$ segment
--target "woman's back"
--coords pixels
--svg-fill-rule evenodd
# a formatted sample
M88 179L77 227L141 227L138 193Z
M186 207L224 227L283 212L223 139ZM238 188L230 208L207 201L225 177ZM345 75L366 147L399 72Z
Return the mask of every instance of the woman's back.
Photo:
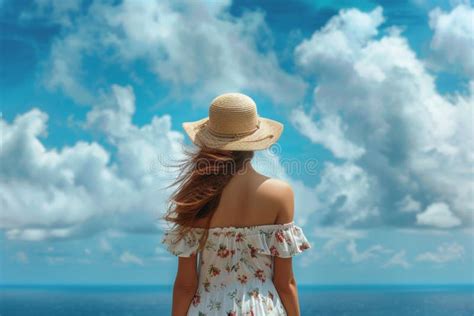
M291 196L288 194L291 189L286 183L280 180L270 178L261 174L254 170L249 162L245 169L235 174L223 190L219 203L212 216L209 227L241 227L271 224L275 224L279 218L279 212L285 204L290 203ZM201 227L205 227L207 218L202 218L197 221L195 226ZM285 223L285 218L281 218L283 223Z
M206 243L202 251L198 252L198 242L205 230L204 225L206 218L199 221L204 226L198 225L191 230L177 244L172 241L177 237L172 231L166 232L163 242L168 243L168 250L179 256L191 256L199 253L198 265L198 286L187 315L286 315L282 302L273 282L274 264L274 256L288 258L311 247L300 229L293 221L278 223L279 219L285 220L285 203L292 203L292 198L287 191L292 189L284 182L260 175L250 167L247 172L235 176L223 190L221 200L211 219Z

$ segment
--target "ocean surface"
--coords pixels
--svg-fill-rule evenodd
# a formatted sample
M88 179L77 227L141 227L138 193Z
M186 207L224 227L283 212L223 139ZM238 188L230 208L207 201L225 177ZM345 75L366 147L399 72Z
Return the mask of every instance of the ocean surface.
M410 286L299 286L299 292L301 311L302 316L343 316L347 315L356 316L401 315L452 316L474 316L474 285ZM116 316L147 315L170 315L172 292L171 286L119 286L115 285L85 286L50 286L0 285L0 316L19 316L28 315L41 316L112 315Z

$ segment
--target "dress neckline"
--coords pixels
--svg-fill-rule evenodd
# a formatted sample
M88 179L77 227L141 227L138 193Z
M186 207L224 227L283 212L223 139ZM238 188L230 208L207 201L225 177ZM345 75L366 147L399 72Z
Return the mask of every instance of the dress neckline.
M286 228L291 226L295 224L295 223L296 222L292 221L291 222L280 224L265 224L261 225L239 226L223 226L211 227L207 230L212 231L231 231L229 230L243 231L264 230L276 228ZM193 227L194 229L201 230L205 230L205 228L203 227Z

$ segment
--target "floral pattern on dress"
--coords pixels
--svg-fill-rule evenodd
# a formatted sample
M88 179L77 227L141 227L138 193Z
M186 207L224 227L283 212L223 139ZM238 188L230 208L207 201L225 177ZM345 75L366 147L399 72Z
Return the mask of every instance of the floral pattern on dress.
M168 251L176 256L187 257L195 254L199 255L199 274L198 287L189 307L187 315L199 315L203 316L222 315L286 315L285 309L272 281L273 271L273 256L287 258L303 252L311 247L301 228L293 222L284 224L276 224L242 227L216 227L210 228L207 240L202 251L198 252L199 239L206 230L202 228L192 228L179 241L177 231L172 229L165 231L161 242L166 245Z

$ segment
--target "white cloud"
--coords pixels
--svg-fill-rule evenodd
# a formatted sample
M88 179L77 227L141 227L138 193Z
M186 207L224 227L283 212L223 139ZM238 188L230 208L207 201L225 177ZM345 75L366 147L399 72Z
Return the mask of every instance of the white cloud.
M172 177L161 163L166 159L180 157L183 134L171 130L170 116L153 117L149 124L139 127L131 124L131 117L134 113L134 96L131 88L114 85L109 94L102 95L101 101L87 115L86 127L101 132L116 149L116 162L111 162L111 155L102 145L80 141L60 149L45 147L40 138L47 135L47 114L35 108L16 117L11 124L0 118L2 134L2 149L0 156L2 163L0 186L0 197L3 207L0 213L0 228L6 231L7 238L29 240L60 239L89 235L105 230L152 233L159 232L155 219L164 211L168 191L163 189Z
M100 106L95 106L92 110L87 113L86 127L100 131L109 137L109 141L115 144L114 139L126 137L129 133L133 132L133 127L131 121L133 115L135 111L135 98L132 87L128 85L126 86L111 85L112 95L101 95Z
M295 126L301 133L309 138L312 142L321 144L332 151L335 157L349 159L357 159L365 153L365 149L354 144L344 137L343 127L341 127L341 121L339 117L334 115L325 117L317 122L313 122L301 109L297 109L292 112L290 119Z
M203 102L216 94L228 91L249 91L262 94L281 104L294 104L304 96L306 85L303 80L284 71L280 66L276 55L272 48L272 37L261 11L245 11L238 18L229 13L230 1L206 4L189 2L184 6L173 1L138 1L126 0L116 5L104 2L95 2L88 8L87 15L77 18L76 27L54 42L50 60L45 66L47 86L53 89L61 89L79 103L90 103L90 87L97 83L83 80L84 74L82 67L87 56L94 56L102 59L104 67L119 64L125 69L136 61L144 62L150 71L164 82L171 84L172 89L171 97L178 97L182 90L194 102ZM131 78L138 76L130 68Z
M411 265L408 261L406 257L406 253L405 249L403 249L393 255L383 266L384 268L395 266L399 266L403 268L408 269Z
M139 265L143 265L143 260L139 257L136 255L135 255L128 251L124 251L121 255L120 257L120 261L124 263L129 263Z
M370 259L378 257L381 254L389 253L392 251L390 250L385 248L381 245L377 244L372 246L368 248L363 251L358 251L356 242L352 239L347 243L346 249L351 256L351 259L352 263L358 263L366 261Z
M310 73L316 73L323 76L336 74L344 71L344 68L352 66L350 65L357 57L357 52L361 46L365 46L372 37L378 34L378 27L384 20L382 13L382 7L377 6L374 10L367 14L356 9L343 9L339 11L339 14L331 18L321 30L314 32L310 39L306 39L295 48L295 53L296 61L303 71Z
M473 24L474 18L474 10L469 3L458 5L449 12L445 12L438 7L429 12L429 25L434 34L430 46L434 54L434 62L438 65L449 71L455 70L464 73L474 79L474 28Z
M315 189L313 193L317 199L316 204L317 215L321 223L327 225L340 225L349 226L366 223L372 221L376 221L379 216L379 210L377 204L377 186L374 178L369 175L360 167L349 162L338 165L331 162L325 162L321 175L321 180Z
M451 95L441 95L436 89L435 78L426 68L425 62L419 59L401 34L401 27L393 26L383 31L379 29L385 19L380 6L369 12L362 12L356 9L342 10L323 27L295 48L295 63L308 77L318 79L314 91L312 108L306 112L299 110L294 111L291 120L297 129L315 143L321 144L331 151L334 157L342 159L342 163L327 163L321 174L321 183L316 187L317 209L326 214L321 219L322 224L367 225L378 225L382 223L399 226L417 226L416 213L435 202L433 197L449 205L451 214L462 222L458 226L472 226L473 222L474 204L472 183L474 159L473 104L474 81L469 82L469 93L456 92ZM456 221L451 221L451 227L457 227Z
M343 226L331 226L327 227L315 227L311 234L319 239L313 242L316 247L320 245L318 249L301 259L302 266L309 266L318 261L325 260L325 264L338 257L343 262L347 262L345 253L349 254L349 262L353 264L358 264L364 262L378 260L382 260L381 268L386 268L398 266L405 269L409 269L412 265L407 258L405 249L396 251L382 244L371 245L362 250L358 246L358 240L371 240L370 230L363 229L357 230L353 229L349 229Z
M346 242L351 240L364 238L367 236L367 232L360 230L353 230L347 229L343 227L332 226L330 227L318 227L314 229L314 235L320 238L327 239L322 248L323 251L328 252L332 252L339 245Z
M437 248L435 252L427 252L419 254L416 258L417 261L422 261L431 262L441 264L462 259L464 257L465 251L464 247L456 242L450 243L443 243Z
M414 212L414 213L419 212L421 207L421 203L417 201L409 194L407 194L401 201L397 202L396 206L400 209L401 212L405 212L409 213Z
M45 63L45 75L42 79L45 86L50 90L54 90L58 89L78 103L91 105L95 102L94 93L84 84L79 80L84 74L82 62L82 52L87 51L90 43L87 39L88 33L82 29L78 29L78 33L71 34L59 42L52 46L49 59Z
M448 205L439 201L438 203L434 203L428 206L424 212L417 214L417 224L422 225L433 226L439 228L450 228L455 227L461 225L460 219L455 216L451 211Z
M354 230L339 226L320 226L316 227L309 227L312 231L307 232L307 237L312 236L323 239L324 241L315 240L311 242L315 250L309 253L301 259L300 264L304 267L312 265L317 261L327 259L334 255L338 254L339 246L354 240L368 237L367 236L367 231L363 230Z

